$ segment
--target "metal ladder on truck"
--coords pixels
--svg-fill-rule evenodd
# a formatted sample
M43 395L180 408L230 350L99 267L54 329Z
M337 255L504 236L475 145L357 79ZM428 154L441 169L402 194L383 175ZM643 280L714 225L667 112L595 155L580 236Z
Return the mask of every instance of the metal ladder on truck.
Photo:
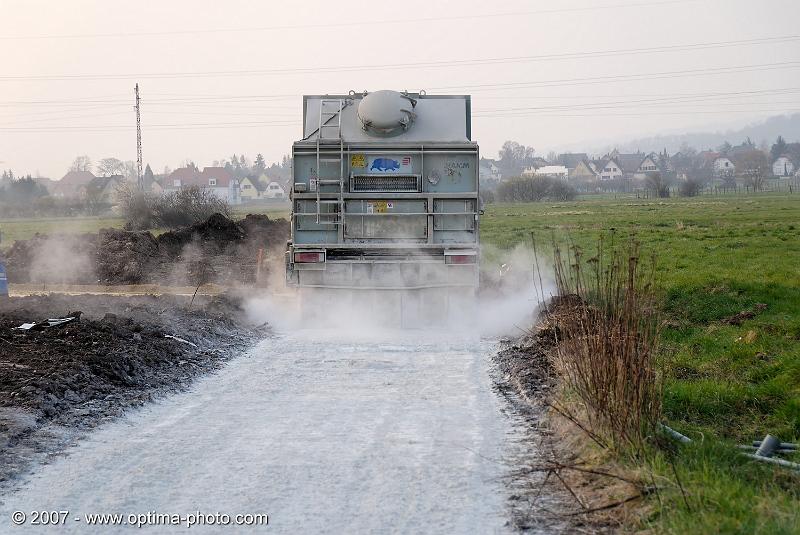
M345 209L343 196L345 187L345 158L344 141L341 134L341 128L342 110L348 105L347 101L340 99L320 99L319 122L316 144L317 172L316 203L316 223L322 225L335 225L344 228L344 219ZM337 199L320 198L323 186L337 186ZM335 147L338 143L338 155L327 150L323 156L322 151L326 146ZM335 210L330 212L321 210L323 205L336 206ZM323 168L330 170L333 168L336 178L330 178L330 174L323 173Z

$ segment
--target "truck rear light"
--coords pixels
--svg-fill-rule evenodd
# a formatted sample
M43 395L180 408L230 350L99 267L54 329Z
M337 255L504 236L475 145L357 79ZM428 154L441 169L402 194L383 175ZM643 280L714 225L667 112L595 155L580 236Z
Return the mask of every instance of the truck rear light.
M450 254L445 256L445 264L475 264L477 259L477 255L473 254Z
M294 263L319 263L325 261L325 256L324 252L298 252L294 253Z

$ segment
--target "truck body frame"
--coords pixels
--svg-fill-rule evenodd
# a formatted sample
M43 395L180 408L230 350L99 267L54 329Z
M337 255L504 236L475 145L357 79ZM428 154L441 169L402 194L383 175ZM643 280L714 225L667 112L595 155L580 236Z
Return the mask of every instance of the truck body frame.
M446 288L474 291L478 283L479 239L479 190L478 177L479 147L471 139L470 96L428 96L424 94L402 94L414 107L415 121L407 130L391 137L379 137L368 133L358 114L359 103L367 94L355 94L304 96L304 136L292 146L292 191L291 236L286 253L286 280L291 287L341 290L415 290Z

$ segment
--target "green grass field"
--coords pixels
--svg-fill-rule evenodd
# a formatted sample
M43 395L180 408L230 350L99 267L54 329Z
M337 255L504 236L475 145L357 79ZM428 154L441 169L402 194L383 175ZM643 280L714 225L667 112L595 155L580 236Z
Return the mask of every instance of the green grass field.
M96 232L102 228L122 228L124 224L124 219L116 217L64 217L58 218L5 219L0 219L0 232L1 236L0 249L8 248L14 241L29 239L38 233L48 234L55 233L74 234Z
M667 326L661 339L665 367L664 413L669 424L695 440L680 450L676 466L688 494L689 510L677 492L663 493L652 520L657 530L673 533L800 533L800 477L784 469L749 461L738 454L735 446L773 433L785 441L800 442L800 195L758 195L656 200L609 199L554 203L490 205L482 221L482 240L504 248L531 241L532 231L540 244L572 242L591 253L600 234L622 241L633 234L647 252L656 253ZM734 326L721 321L745 310L757 315ZM671 478L671 467L656 460L656 472ZM800 453L789 458L800 463Z

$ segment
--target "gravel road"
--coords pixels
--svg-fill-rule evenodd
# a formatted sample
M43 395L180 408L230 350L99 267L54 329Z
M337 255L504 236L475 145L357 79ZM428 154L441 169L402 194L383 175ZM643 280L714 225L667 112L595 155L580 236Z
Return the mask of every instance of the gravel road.
M230 514L269 514L269 525L251 532L284 533L501 533L511 532L504 479L509 469L503 460L518 452L524 433L509 413L506 400L494 389L490 371L493 343L460 337L428 338L421 332L405 332L359 340L322 331L297 331L267 339L248 354L230 362L222 371L199 380L190 391L166 399L98 429L55 461L40 468L14 492L3 497L0 506L0 533L96 533L98 528L87 525L85 514L106 513ZM247 529L213 526L128 528L103 528L102 533L130 532L163 533L239 533ZM32 511L69 510L64 527L30 526ZM28 515L24 526L13 526L9 515L18 509Z

